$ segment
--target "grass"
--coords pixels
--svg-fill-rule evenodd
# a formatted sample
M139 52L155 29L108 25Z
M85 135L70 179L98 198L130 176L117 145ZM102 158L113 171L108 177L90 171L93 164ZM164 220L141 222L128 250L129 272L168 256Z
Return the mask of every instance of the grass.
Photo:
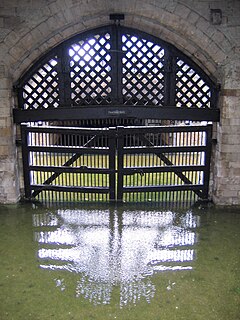
M145 174L141 173L141 168L149 167L161 167L165 165L163 161L156 155L149 154L132 155L128 154L123 157L123 168L140 168L135 173L127 175L123 175L123 187L155 186L182 185L185 183L174 173L170 172L152 172ZM110 178L109 174L99 173L69 173L65 172L56 177L51 184L55 186L101 187L110 188ZM194 193L187 191L169 193L163 192L138 192L124 193L123 198L124 201L132 201L136 202L143 201L162 201L172 199L194 200ZM40 200L47 199L68 201L68 199L73 199L70 201L108 201L109 197L105 194L85 193L69 193L63 192L43 191L38 198ZM70 167L102 168L109 169L109 155L92 155L86 154L79 157ZM44 166L62 166L74 155L70 154L58 155L45 154L36 154L32 159L33 165ZM168 154L167 157L174 165L199 164L200 160L200 155L182 154ZM34 184L43 184L47 179L51 177L54 172L35 171L33 175ZM182 172L194 184L198 183L200 172L190 172ZM118 175L116 172L115 176L116 186L118 183ZM116 155L115 162L116 169L118 160Z

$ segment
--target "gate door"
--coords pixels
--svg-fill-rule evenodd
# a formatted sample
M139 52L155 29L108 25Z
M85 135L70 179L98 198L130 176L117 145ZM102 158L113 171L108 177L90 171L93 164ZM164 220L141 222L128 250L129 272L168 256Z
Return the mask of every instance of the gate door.
M159 202L169 202L192 201L208 198L208 192L210 165L211 143L211 136L212 126L164 126L96 128L79 128L43 126L39 127L22 125L22 139L25 191L26 198L30 199L34 198L41 201L111 201L144 202L148 201Z
M42 127L21 125L23 154L24 177L25 189L25 197L29 199L34 199L48 201L107 201L115 199L115 136L114 138L115 131L107 128L95 129L45 126L40 126Z
M211 138L212 126L188 126L139 127L118 128L118 191L117 196L120 200L137 202L142 201L151 201L182 202L208 198L211 149Z

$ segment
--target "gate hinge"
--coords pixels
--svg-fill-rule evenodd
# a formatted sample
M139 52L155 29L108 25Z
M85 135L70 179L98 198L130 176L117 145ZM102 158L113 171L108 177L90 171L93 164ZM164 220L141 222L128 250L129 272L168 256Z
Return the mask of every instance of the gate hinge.
M23 146L22 145L22 140L20 139L16 139L15 142L17 147Z
M13 88L13 92L16 93L18 93L20 89L21 88L19 84L14 84L12 88Z
M144 176L144 171L141 169L135 169L137 168L133 169L131 175L138 174L141 176Z

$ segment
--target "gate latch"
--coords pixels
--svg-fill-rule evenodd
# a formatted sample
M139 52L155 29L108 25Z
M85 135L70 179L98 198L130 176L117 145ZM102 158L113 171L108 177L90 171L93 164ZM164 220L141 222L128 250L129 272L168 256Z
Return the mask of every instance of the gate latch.
M142 169L138 170L140 169L133 169L133 173L131 174L140 174L140 176L144 176L144 173Z

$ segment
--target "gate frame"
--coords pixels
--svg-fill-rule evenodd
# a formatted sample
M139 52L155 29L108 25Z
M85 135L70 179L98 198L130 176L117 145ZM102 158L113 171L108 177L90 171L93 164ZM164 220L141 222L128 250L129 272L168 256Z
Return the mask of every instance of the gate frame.
M155 36L139 30L118 25L110 24L78 34L58 45L40 59L15 83L14 88L18 97L18 107L13 109L13 114L14 122L19 124L23 122L92 119L94 114L95 119L113 118L118 117L128 118L135 117L143 119L180 120L203 121L209 121L218 122L220 119L220 111L217 107L218 97L220 88L215 79L211 79L196 63L178 49L171 44ZM112 43L112 47L110 51L113 63L112 86L113 91L119 91L113 98L112 102L100 104L96 102L88 104L78 105L73 101L70 101L71 87L69 63L70 59L67 52L71 44L81 40L85 40L97 34L101 35L107 32L113 36ZM126 104L121 101L121 83L123 74L119 65L122 54L122 49L120 45L120 36L127 33L147 40L162 47L165 51L166 56L164 62L164 75L166 83L163 103L159 103L155 104L151 103L144 104L140 102L136 104ZM56 56L59 58L59 65L57 69L58 75L58 82L59 106L55 107L48 101L49 106L45 107L43 102L37 107L33 106L25 107L24 88L36 73L37 75L40 68ZM181 107L176 107L176 62L177 58L182 59L195 71L199 74L201 78L211 90L211 96L209 96L210 106L198 107L193 106L189 107L183 103ZM116 63L117 71L114 67ZM193 96L196 94L191 92Z
M178 191L191 190L197 194L203 200L208 200L209 187L212 144L212 124L206 126L161 126L155 127L151 126L147 127L146 126L142 127L140 126L128 128L122 127L118 127L118 145L120 145L118 152L118 177L117 200L122 201L124 191L125 192L149 192ZM145 153L151 152L160 157L167 166L165 167L143 167L135 169L136 168L123 168L123 156L126 154L130 154L143 153L141 147L133 149L133 153L129 147L124 147L123 142L124 133L128 132L135 133L159 133L163 132L167 133L182 132L197 132L205 132L206 134L205 146L175 146L166 147L166 146L154 148L154 145L150 145L144 152ZM127 175L131 175L133 172L139 174L159 172L171 172L176 174L184 183L184 185L166 185L138 187L123 187L123 177ZM189 152L193 151L204 152L205 156L205 162L203 166L198 165L198 166L191 165L187 166L174 166L169 159L165 157L164 152L172 152L170 151L179 152ZM191 181L182 173L185 171L198 171L196 170L203 171L203 185L193 185Z
M34 127L25 124L21 126L22 146L22 153L24 173L25 198L33 200L40 192L45 190L58 191L88 193L102 193L109 194L109 201L114 201L123 202L123 193L140 192L184 191L191 190L204 200L208 199L210 172L210 167L212 140L212 125L202 126L148 126L122 127L124 126L105 128L88 128L55 127L51 126L47 127ZM184 132L206 132L205 146L160 146L156 147L150 144L148 146L133 148L124 146L124 135L129 134L164 133ZM66 134L77 133L94 133L100 136L103 132L108 138L108 148L100 149L96 149L89 147L85 147L43 146L37 146L29 145L29 132L56 133ZM63 172L82 173L103 173L109 175L109 187L87 187L50 185L51 182ZM184 183L183 185L133 186L123 186L123 177L128 175L137 174L153 173L156 172L171 172L176 174ZM55 166L32 166L30 163L30 152L42 152L42 151L66 153L73 152L74 156L60 167ZM151 153L155 154L162 159L166 166L129 168L123 166L123 158L125 154L141 154L143 153ZM174 165L165 157L164 152L204 152L205 156L205 161L203 165ZM81 167L68 167L75 162L83 154L104 154L109 155L109 168L90 168L85 166ZM41 185L37 185L31 184L30 171L54 172L55 173ZM203 171L203 184L194 184L182 173L186 171Z

